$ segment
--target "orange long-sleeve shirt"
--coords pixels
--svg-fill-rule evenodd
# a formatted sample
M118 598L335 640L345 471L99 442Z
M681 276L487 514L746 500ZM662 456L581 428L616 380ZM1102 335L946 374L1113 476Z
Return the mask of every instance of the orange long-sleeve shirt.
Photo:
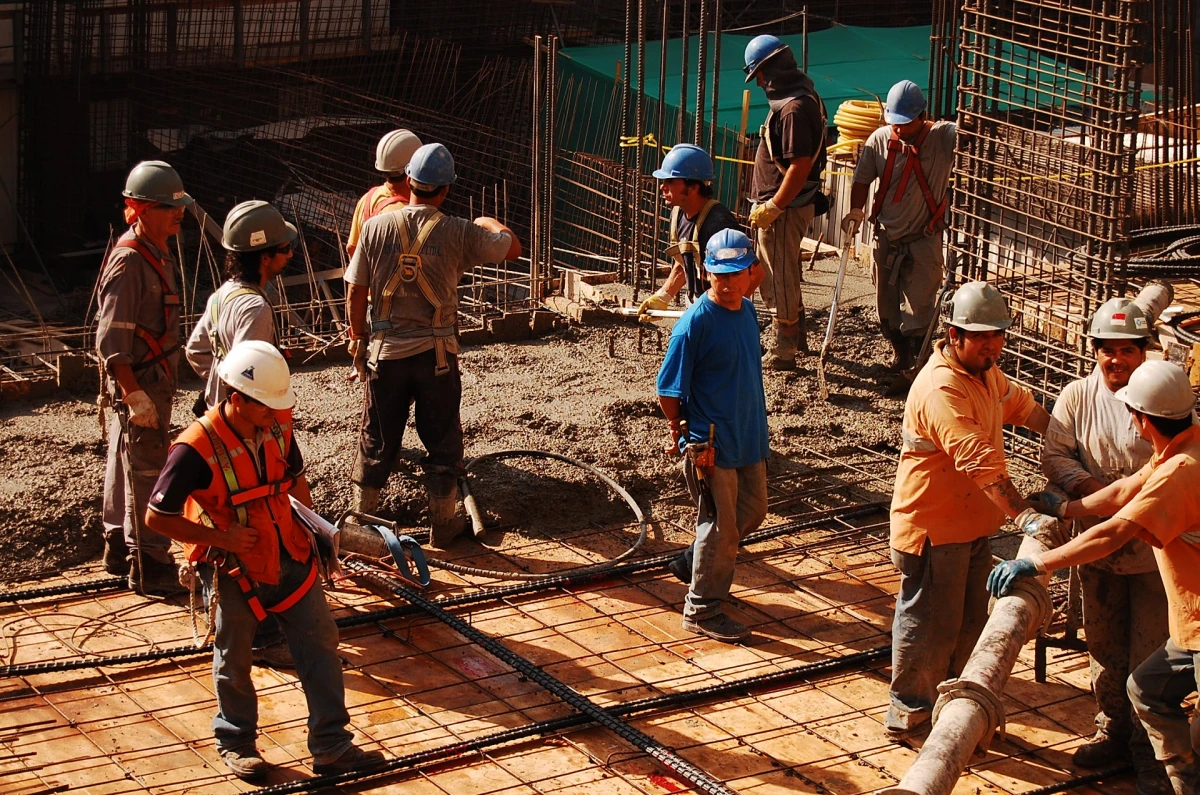
M1003 447L1002 425L1025 423L1036 404L1030 391L1011 382L994 366L979 377L966 372L942 340L910 388L903 420L903 445L891 507L890 545L898 551L920 555L926 539L933 545L970 542L995 532L1004 522L1005 515L982 490L1008 477Z

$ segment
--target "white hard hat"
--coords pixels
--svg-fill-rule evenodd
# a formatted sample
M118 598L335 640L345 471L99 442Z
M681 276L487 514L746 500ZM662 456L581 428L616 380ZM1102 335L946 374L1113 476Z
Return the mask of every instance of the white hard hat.
M291 409L295 403L295 396L290 383L290 372L286 361L275 345L259 340L238 342L229 351L219 365L218 372L220 379L232 389L275 410Z
M414 152L422 146L422 141L412 132L406 129L399 129L390 132L383 136L378 143L376 152L375 169L386 174L403 174Z
M979 281L973 281L962 285L953 295L951 303L951 315L948 324L967 331L1003 330L1009 328L1013 323L1007 305L1001 293L990 283Z
M1118 297L1108 301L1097 310L1092 319L1088 331L1088 336L1094 339L1145 339L1150 337L1150 322L1141 307L1128 298Z
M1179 366L1163 360L1151 360L1143 363L1133 372L1127 385L1116 392L1116 397L1135 410L1148 415L1170 419L1181 419L1188 416L1195 408L1195 398L1187 375Z

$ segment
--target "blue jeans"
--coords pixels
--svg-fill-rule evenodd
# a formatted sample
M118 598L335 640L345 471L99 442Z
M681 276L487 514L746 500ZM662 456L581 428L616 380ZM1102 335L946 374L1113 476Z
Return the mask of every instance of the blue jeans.
M1192 795L1196 789L1199 770L1196 763L1196 749L1200 744L1200 715L1196 715L1189 726L1189 713L1181 706L1181 702L1200 687L1197 675L1200 651L1184 650L1168 639L1164 645L1144 660L1128 678L1127 691L1135 712L1146 730L1157 759L1163 762L1176 795Z
M890 705L885 723L888 729L898 731L914 728L929 719L938 694L937 687L941 682L959 675L986 623L989 597L985 582L992 567L990 545L986 537L973 542L933 546L927 541L920 556L891 549L892 560L901 574L892 634L892 678L889 696Z
M692 579L683 612L685 619L700 620L720 614L731 587L738 546L741 540L760 526L767 513L767 485L765 460L736 470L714 467L708 482L716 508L716 516L713 520L702 507L697 520L697 537L693 546L694 554ZM689 460L685 465L685 475L693 494L697 495L694 470Z
M284 612L271 614L277 619L291 650L308 706L308 746L317 764L333 761L352 744L352 735L347 729L349 717L345 704L341 662L337 655L338 631L331 617L319 579L302 599ZM214 639L213 675L218 709L212 725L218 748L223 751L254 744L257 734L257 699L251 678L252 644L258 623L237 582L222 573L219 582L219 598ZM257 584L256 591L265 608L277 604L294 592L307 576L311 563L298 563L282 552L280 584L276 585ZM200 568L207 598L211 596L212 567L205 565Z

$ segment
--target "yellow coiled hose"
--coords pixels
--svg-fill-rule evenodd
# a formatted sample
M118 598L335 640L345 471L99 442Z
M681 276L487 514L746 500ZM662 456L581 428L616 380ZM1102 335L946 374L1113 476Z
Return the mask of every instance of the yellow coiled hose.
M855 154L871 133L884 124L882 103L878 101L848 100L840 105L834 117L834 122L839 132L838 143L828 146L828 154Z

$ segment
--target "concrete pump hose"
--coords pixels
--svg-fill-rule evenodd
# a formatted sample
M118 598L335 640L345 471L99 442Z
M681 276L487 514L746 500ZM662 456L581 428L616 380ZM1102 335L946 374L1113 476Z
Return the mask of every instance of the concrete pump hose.
M840 105L834 116L834 122L838 130L838 142L828 147L829 154L855 153L872 133L884 124L882 103L878 101L848 100Z
M537 580L561 577L565 575L577 576L609 568L632 555L645 541L648 530L648 523L639 505L623 487L605 473L589 464L552 452L529 450L508 450L489 453L470 460L465 466L468 476L472 468L483 461L530 457L556 460L585 470L605 483L628 504L639 524L639 535L630 548L610 560L585 566L540 573L529 573L491 570L463 566L427 557L428 565L458 573L504 580ZM474 498L469 489L468 478L464 477L461 482L465 502L469 499L474 503ZM476 507L472 519L479 515Z

